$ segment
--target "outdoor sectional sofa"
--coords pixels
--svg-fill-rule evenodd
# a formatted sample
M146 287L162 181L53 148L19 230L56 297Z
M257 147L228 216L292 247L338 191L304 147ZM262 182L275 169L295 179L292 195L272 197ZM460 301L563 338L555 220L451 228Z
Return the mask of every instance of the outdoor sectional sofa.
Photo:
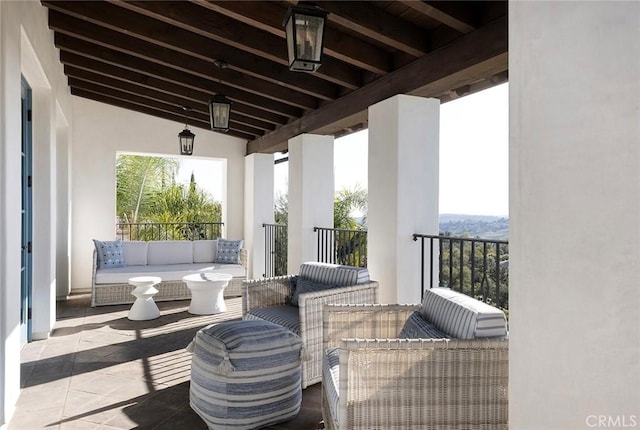
M232 274L232 278L224 292L225 297L241 296L242 281L246 279L247 253L244 248L239 249L236 262L215 262L224 260L221 256L222 249L218 250L218 240L198 240L194 241L121 241L123 261L113 267L100 267L102 264L95 249L93 253L92 286L91 306L96 306L134 303L135 297L130 294L134 287L128 284L128 278L140 276L159 276L163 282L154 286L160 291L153 298L157 301L191 299L190 291L182 280L185 275L202 272L216 272ZM101 243L113 244L118 241Z
M426 291L422 305L325 305L323 320L324 352L322 388L323 392L322 404L325 429L508 429L508 337L506 317L501 310L447 288L434 288Z

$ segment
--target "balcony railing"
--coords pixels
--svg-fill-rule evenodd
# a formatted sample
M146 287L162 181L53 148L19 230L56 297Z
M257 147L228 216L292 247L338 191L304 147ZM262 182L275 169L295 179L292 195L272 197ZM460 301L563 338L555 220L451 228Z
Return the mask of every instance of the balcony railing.
M313 231L317 233L317 249L318 261L330 263L360 267L367 267L367 230L340 229L315 227Z
M287 274L288 261L287 257L288 253L288 230L287 225L273 224L263 224L265 235L265 270L264 277L282 276Z
M222 229L224 223L220 222L142 222L138 223L116 223L116 238L123 240L139 240L143 241L158 240L198 240L217 239L221 237Z
M438 286L446 286L504 309L508 311L508 242L475 238L457 238L445 236L414 234L412 239L421 241L421 293L427 288ZM434 269L434 264L438 264L437 272Z

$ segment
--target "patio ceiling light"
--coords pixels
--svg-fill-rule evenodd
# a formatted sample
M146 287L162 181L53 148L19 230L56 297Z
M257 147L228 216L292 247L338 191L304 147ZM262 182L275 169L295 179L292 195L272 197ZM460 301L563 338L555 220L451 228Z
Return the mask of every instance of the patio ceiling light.
M180 150L180 155L192 155L193 153L195 134L191 132L188 128L187 119L187 113L189 109L186 105L182 108L185 112L185 129L178 134Z
M289 63L289 67L292 71L315 72L321 65L321 61L324 26L326 17L328 12L315 6L303 5L289 7L284 20L288 51Z
M209 103L210 121L212 130L226 132L229 130L229 122L231 101L224 96L220 94L213 96Z

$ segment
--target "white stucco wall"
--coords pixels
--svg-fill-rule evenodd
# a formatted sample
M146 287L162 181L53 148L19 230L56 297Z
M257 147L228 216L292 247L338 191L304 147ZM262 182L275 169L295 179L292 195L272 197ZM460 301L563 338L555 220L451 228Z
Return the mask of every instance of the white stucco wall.
M640 428L640 194L640 2L513 2L509 3L510 158L510 429L541 429Z
M47 11L39 2L21 1L0 1L0 427L10 419L19 394L20 380L20 295L21 190L19 186L21 178L21 73L33 88L33 193L34 197L33 216L33 338L47 337L55 318L55 215L57 211L52 185L56 183L56 120L55 105L71 122L71 102L66 80L53 43L53 34L48 28Z
M72 192L73 210L71 265L72 269L71 286L72 291L85 291L90 290L93 246L92 239L109 240L115 238L115 215L116 211L115 170L116 152L126 152L153 155L165 155L179 157L177 134L184 128L184 124L166 120L73 96L74 121L75 121L72 156L72 173L73 179ZM230 239L242 239L244 224L244 158L246 151L246 141L208 130L190 127L195 136L194 156L227 160L224 175L226 187L222 203L223 208L224 236Z

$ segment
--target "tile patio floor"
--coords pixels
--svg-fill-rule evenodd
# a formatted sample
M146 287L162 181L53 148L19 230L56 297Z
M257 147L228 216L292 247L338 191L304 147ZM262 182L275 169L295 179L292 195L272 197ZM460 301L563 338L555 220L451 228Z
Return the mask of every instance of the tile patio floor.
M176 429L197 430L208 428L189 406L189 381L191 354L184 349L198 329L209 323L241 318L241 298L226 299L228 309L226 313L209 316L195 316L187 313L188 301L163 302L158 303L162 315L159 319L148 321L129 321L126 317L130 305L90 308L88 295L73 295L69 300L58 302L56 327L48 340L30 342L22 351L21 380L22 390L14 416L6 430L67 429ZM320 383L304 390L302 410L295 419L267 428L272 429L310 430L323 429L320 407Z

